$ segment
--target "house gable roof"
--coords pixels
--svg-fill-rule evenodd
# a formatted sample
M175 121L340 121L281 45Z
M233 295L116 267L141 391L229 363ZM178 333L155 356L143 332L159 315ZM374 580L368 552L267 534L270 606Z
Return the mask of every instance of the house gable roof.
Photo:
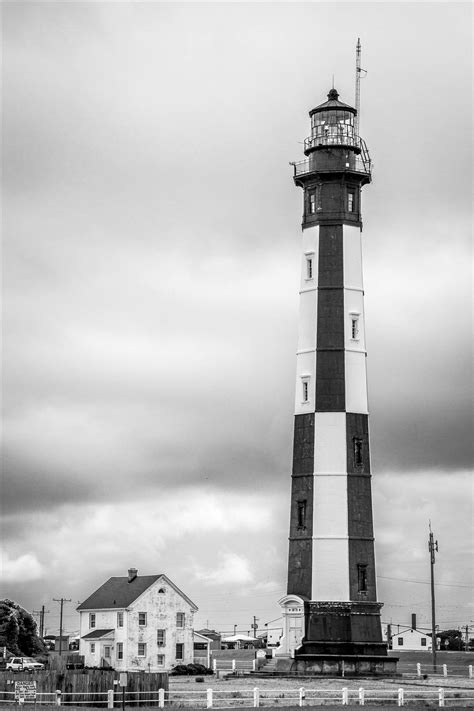
M121 609L126 608L135 601L155 583L159 580L165 582L177 592L196 611L198 610L197 606L164 574L158 574L147 576L137 576L130 582L127 576L110 578L90 596L76 608L78 611L104 609Z

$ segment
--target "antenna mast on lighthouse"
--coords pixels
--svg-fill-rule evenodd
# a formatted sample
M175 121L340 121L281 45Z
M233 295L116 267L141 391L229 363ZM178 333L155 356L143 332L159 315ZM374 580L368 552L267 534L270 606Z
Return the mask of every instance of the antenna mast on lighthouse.
M361 69L360 65L361 51L361 47L360 38L358 38L356 49L356 66L355 89L355 106L356 112L354 120L355 134L358 138L359 135L360 113L360 87Z

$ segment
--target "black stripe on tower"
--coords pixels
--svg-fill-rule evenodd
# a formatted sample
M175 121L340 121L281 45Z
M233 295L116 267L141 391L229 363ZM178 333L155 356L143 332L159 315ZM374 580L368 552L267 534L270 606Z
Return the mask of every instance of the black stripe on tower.
M317 325L316 390L316 412L343 412L345 408L345 364L344 341L344 300L343 267L343 225L320 225L319 232L318 298Z
M314 445L315 425L315 417L313 413L295 415L293 455L293 464L290 522L288 576L287 594L296 594L311 599L312 571L313 500Z
M350 599L354 601L361 600L376 601L376 584L371 489L370 459L369 444L368 415L356 413L346 413L346 435L347 469L348 474L347 483L348 516L349 556L349 589Z

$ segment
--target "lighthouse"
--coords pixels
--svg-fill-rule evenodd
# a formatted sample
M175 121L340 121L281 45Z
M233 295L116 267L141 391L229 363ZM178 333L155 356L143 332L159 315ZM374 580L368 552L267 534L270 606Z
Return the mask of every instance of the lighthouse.
M381 604L377 601L371 490L363 275L361 190L371 182L371 160L365 143L358 134L358 110L340 100L337 90L332 87L325 101L310 111L311 134L304 142L305 159L294 164L294 183L303 190L302 244L298 337L296 364L295 403L287 594L280 602L284 626L277 668L298 673L346 673L359 674L394 673L396 660L387 656L387 645L382 641L380 612Z

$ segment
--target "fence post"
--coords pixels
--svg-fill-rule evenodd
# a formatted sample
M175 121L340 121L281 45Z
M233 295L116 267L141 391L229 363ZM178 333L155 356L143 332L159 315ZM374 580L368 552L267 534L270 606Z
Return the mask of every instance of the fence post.
M447 665L445 664L442 665L443 671L443 676L446 677L447 677Z
M438 692L439 700L439 706L444 706L445 704L444 690L443 688L439 688L439 694Z
M304 706L305 694L305 690L302 686L299 690L299 705L300 707Z
M468 674L469 678L473 678L473 665L469 665L468 670Z
M398 706L403 706L404 704L404 692L403 688L399 688L398 691Z
M162 688L161 687L158 691L158 702L159 708L164 708L165 700L165 690Z
M208 708L212 708L213 704L213 690L211 689L207 689L207 698L206 707Z
M232 661L232 671L235 672L236 668L236 663L235 659L233 660Z
M342 705L348 705L348 689L347 687L343 687L342 690Z
M56 690L56 704L57 706L61 706L61 690Z
M255 657L252 661L252 669L255 673L256 669L257 659L256 661Z
M107 708L112 709L114 708L114 691L109 689L107 692Z
M420 677L421 677L421 663L417 663L416 665L417 671L417 676Z
M365 699L364 688L360 687L358 691L359 695L359 705L364 705L365 703Z
M215 657L213 660L213 668L214 674L217 670L217 660Z
M253 704L254 707L259 707L259 703L260 699L259 690L256 686L253 691L253 699L254 703Z

